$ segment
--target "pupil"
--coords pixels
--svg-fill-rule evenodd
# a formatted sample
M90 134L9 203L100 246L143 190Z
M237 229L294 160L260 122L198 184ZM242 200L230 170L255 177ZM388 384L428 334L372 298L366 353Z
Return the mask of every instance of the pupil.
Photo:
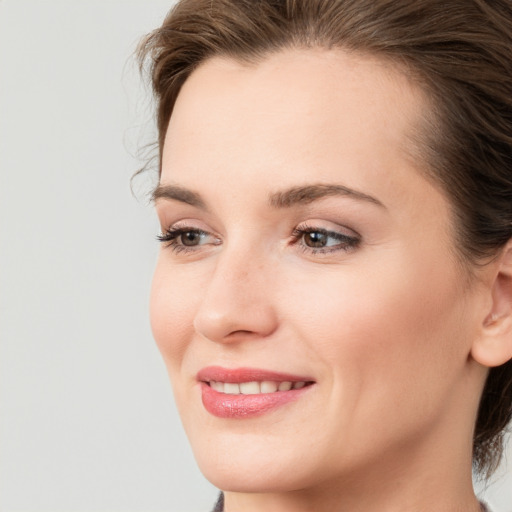
M181 235L181 237L183 245L188 246L193 246L198 244L200 238L198 233L191 231L190 232L186 232Z
M327 237L324 233L316 232L312 232L307 234L305 242L307 246L312 247L323 247L326 245L327 241Z

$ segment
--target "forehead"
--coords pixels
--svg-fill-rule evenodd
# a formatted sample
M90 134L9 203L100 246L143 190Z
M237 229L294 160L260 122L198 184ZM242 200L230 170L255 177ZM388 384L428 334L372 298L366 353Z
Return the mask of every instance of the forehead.
M265 146L265 159L277 158L276 150L302 159L315 153L325 153L330 144L338 152L353 152L366 152L369 145L380 144L394 151L401 150L406 156L409 137L421 123L424 102L422 92L410 82L406 76L386 61L369 56L337 50L308 49L304 50L290 50L272 54L255 64L248 64L226 58L216 57L206 61L188 78L178 96L166 135L163 153L163 168L178 161L208 159L210 163L225 160L228 148L231 160L243 149L245 161L252 151L260 152ZM199 143L202 151L197 151Z

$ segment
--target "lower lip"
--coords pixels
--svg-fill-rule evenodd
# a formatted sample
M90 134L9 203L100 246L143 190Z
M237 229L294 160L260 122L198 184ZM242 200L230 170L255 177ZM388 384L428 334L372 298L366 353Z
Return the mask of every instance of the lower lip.
M204 382L201 382L202 402L206 410L211 414L220 418L230 418L239 419L256 417L291 402L295 401L312 386L308 385L300 389L251 395L246 395L240 394L236 395L221 393L216 391Z

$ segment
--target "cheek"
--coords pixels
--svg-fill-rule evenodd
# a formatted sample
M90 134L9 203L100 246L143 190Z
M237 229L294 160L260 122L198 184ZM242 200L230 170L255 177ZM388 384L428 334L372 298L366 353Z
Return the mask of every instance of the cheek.
M181 363L183 356L193 332L193 313L195 309L195 304L198 300L199 294L179 280L179 270L166 268L164 258L160 257L156 267L152 282L150 300L150 322L154 338L165 362L169 370L177 369Z
M290 300L294 307L289 312L289 318L301 319L299 338L308 340L310 361L320 360L328 379L329 401L322 412L326 425L331 425L334 432L345 432L345 436L332 436L330 448L335 453L346 453L348 443L356 456L369 446L368 440L382 439L384 443L399 443L404 439L415 439L430 428L450 402L450 397L467 360L466 333L462 332L461 323L465 309L454 274L439 268L419 268L397 255L394 266L371 265L353 272L348 268L313 287L295 289Z
M389 262L381 254L378 262L367 261L361 268L344 268L311 286L311 282L300 282L288 300L291 307L288 312L290 321L301 319L300 329L314 351L331 370L340 393L345 393L348 387L367 392L367 398L378 397L382 402L387 392L392 400L400 393L415 389L432 392L431 382L434 375L442 375L435 384L446 391L450 381L463 366L467 357L467 337L462 328L465 308L453 267L441 267L434 262L428 266L420 256L395 253Z

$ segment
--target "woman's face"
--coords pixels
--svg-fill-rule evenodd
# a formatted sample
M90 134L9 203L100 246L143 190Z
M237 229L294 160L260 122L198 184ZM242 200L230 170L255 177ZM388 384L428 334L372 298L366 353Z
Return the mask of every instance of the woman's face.
M402 75L376 60L339 51L299 50L275 54L253 67L219 57L206 62L191 75L180 92L166 135L160 187L156 193L156 207L164 239L155 272L151 301L151 326L169 372L181 418L202 471L219 488L241 491L302 489L361 471L434 455L441 464L449 443L460 443L461 431L474 414L476 387L468 379L474 322L468 320L474 299L471 289L464 287L453 241L449 202L420 172L422 163L412 157L410 137L420 125L425 104L421 94Z

